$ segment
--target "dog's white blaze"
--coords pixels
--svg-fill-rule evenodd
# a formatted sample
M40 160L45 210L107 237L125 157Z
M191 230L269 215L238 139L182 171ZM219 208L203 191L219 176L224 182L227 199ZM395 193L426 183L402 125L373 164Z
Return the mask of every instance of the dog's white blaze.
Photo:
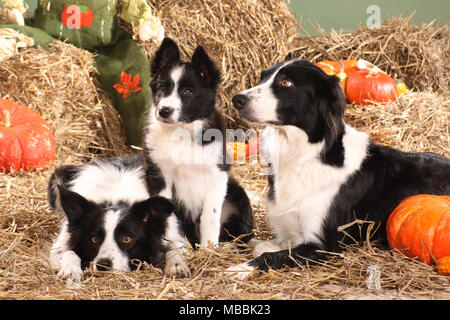
M275 122L279 120L277 113L278 100L273 92L272 87L274 80L278 73L280 69L291 63L291 61L284 63L267 79L262 82L256 86L239 93L245 95L249 98L249 103L247 108L254 121L261 122Z
M173 89L169 95L160 99L158 103L155 107L155 112L159 112L159 109L163 107L170 107L174 109L173 113L171 116L172 119L177 120L181 111L182 102L180 97L178 93L179 83L184 71L184 66L179 66L175 68L170 72L170 77L174 84Z
M343 138L343 142L345 150L345 159L343 167L334 167L323 163L320 159L320 153L323 148L324 142L309 144L305 131L293 126L282 126L278 144L279 150L279 164L276 168L274 183L275 191L275 199L267 203L268 214L267 215L268 221L274 232L282 249L286 249L290 246L294 247L305 242L320 243L323 224L333 199L341 186L345 183L349 176L359 169L366 154L369 141L367 134L358 131L346 125L346 132Z
M105 237L100 247L97 255L93 261L95 270L95 263L101 259L108 259L112 261L112 269L125 271L129 271L129 258L123 252L119 247L114 235L115 230L120 220L120 211L116 211L110 210L105 213L104 218L104 223Z
M148 193L146 189L141 168L131 169L120 169L111 164L107 163L98 162L93 164L88 164L83 167L71 183L70 190L78 193L87 199L96 203L108 202L115 203L119 201L125 201L132 203L145 200L149 197Z

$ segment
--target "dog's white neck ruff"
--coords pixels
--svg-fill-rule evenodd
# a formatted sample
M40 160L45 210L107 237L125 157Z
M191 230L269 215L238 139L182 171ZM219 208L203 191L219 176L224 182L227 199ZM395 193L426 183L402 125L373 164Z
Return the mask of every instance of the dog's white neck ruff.
M109 163L99 162L95 164L86 164L71 183L71 190L78 193L87 199L94 202L99 203L107 202L114 203L121 201L132 203L145 200L149 197L145 184L142 168L138 167L133 169L119 168Z
M166 183L166 189L159 194L172 199L172 186L176 187L177 197L194 216L190 217L195 221L204 208L208 198L214 199L219 193L219 198L225 196L228 177L228 173L220 170L218 165L223 159L223 151L221 143L211 143L203 146L194 140L194 136L201 131L203 121L199 120L191 123L166 124L158 121L154 116L150 114L148 126L149 132L146 136L145 142L148 147L152 160L161 170ZM220 213L221 208L215 208Z
M281 248L293 247L306 242L319 243L324 222L333 200L340 188L352 174L359 170L366 155L369 139L368 135L346 125L343 140L345 160L343 167L336 167L325 164L320 160L320 154L324 146L324 141L312 144L308 142L308 137L304 131L293 126L284 126L278 127L279 133L277 141L270 137L266 137L267 132L273 132L267 128L262 132L263 138L267 142L264 146L266 152L273 161L280 161L273 166L274 180L274 199L267 201L268 221L279 243ZM278 150L277 154L271 153L271 150Z

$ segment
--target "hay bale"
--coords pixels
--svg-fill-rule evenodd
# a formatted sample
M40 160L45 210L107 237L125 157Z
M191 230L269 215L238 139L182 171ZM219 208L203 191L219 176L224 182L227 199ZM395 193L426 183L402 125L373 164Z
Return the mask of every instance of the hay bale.
M0 96L28 106L37 111L47 120L53 129L57 144L57 153L56 158L66 162L72 162L91 158L95 155L110 155L123 153L127 150L122 127L118 114L105 94L99 91L94 83L93 77L95 72L93 56L87 51L59 41L55 41L46 49L40 48L28 48L2 62L0 66Z
M38 111L49 123L53 129L57 144L57 152L54 164L40 172L26 172L22 171L11 174L0 173L0 298L34 298L43 281L51 285L55 283L54 272L46 265L47 249L54 237L61 219L60 215L51 211L47 204L47 186L49 177L55 166L65 163L79 163L97 156L112 156L129 152L125 144L125 139L119 116L103 92L99 91L92 78L95 72L92 54L68 44L56 41L47 48L28 48L0 63L0 97L8 98Z
M397 100L388 103L384 105L378 104L364 106L352 105L348 105L345 112L345 118L346 122L362 131L367 132L376 142L392 146L407 152L434 152L450 158L450 136L449 132L450 114L450 96L447 94L439 94L432 92L408 92L399 96Z
M198 44L204 46L209 55L218 63L222 73L222 81L218 94L219 102L224 114L228 120L230 127L236 126L237 115L232 107L231 100L232 96L239 92L256 83L262 70L275 63L284 60L286 54L294 48L292 40L297 34L297 23L295 18L282 0L258 0L240 1L226 0L222 1L208 0L179 1L173 0L165 1L149 1L160 18L165 29L166 36L174 39L178 44L182 54L186 59L190 58ZM149 42L141 43L151 59L156 49L155 45Z
M225 281L221 273L226 267L252 259L249 250L241 252L232 244L223 244L219 249L203 248L197 251L188 250L187 261L192 270L192 277L188 279L168 279L160 266L153 266L143 263L137 271L124 273L86 271L84 281L78 286L70 286L46 265L47 250L54 238L61 217L47 208L46 187L51 170L41 172L20 172L14 175L0 175L0 298L15 299L339 299L364 297L392 299L409 298L447 298L450 294L450 278L438 274L434 268L389 251L370 246L351 246L330 261L318 265L273 271L241 281ZM98 155L111 155L127 153L127 148L122 149L123 139L117 115L108 101L92 82L93 66L89 52L56 41L48 50L28 49L0 65L0 94L38 110L54 127L58 142L57 164L75 162ZM186 4L171 0L153 2L162 18L167 34L179 42L182 52L186 57L191 54L198 43L203 44L220 65L224 76L220 98L226 115L235 118L228 102L233 94L255 84L260 71L273 63L283 60L286 53L296 48L310 60L335 57L326 55L337 50L324 44L308 47L291 42L289 37L295 34L295 22L282 1L226 1L195 0ZM449 104L448 93L427 92L409 92L387 106L348 106L345 117L350 124L371 133L376 141L393 145L407 151L433 151L449 156L448 112ZM232 173L251 194L256 220L256 234L263 239L271 236L265 221L265 206L260 200L268 186L266 177L261 175L259 165L233 166ZM367 289L368 269L377 265L381 273L381 290ZM156 48L152 43L143 43L150 57ZM338 45L343 54L352 36L345 36L347 44Z
M314 26L319 35L311 37L300 27L308 37L299 36L295 39L296 48L290 52L293 57L303 58L313 62L322 60L357 59L364 59L373 63L392 76L403 79L409 88L424 91L433 90L440 93L444 93L450 91L450 44L448 40L450 36L450 22L443 26L438 26L436 21L418 26L410 23L412 16L406 18L394 17L384 22L379 29L369 29L362 25L354 32L333 31L326 33L318 24Z

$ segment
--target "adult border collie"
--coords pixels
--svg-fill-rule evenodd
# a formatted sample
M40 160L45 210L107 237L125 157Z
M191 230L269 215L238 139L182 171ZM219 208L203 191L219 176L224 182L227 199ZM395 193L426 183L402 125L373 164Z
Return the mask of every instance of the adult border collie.
M270 268L275 269L325 259L326 255L318 250L337 252L341 250L338 241L348 243L364 236L368 225L353 224L344 230L349 236L345 237L340 227L359 219L376 223L374 237L386 241L386 223L388 216L401 200L414 194L450 194L450 159L431 153L408 153L373 143L365 133L358 131L344 123L343 116L345 104L338 77L326 75L322 70L311 63L303 60L293 60L277 64L263 71L259 84L233 97L232 101L242 117L251 122L268 125L261 136L261 152L271 166L272 173L268 178L270 187L267 206L267 218L275 237L270 241L253 242L255 259L247 263L229 268L229 271L244 271L236 277L243 278L255 269L266 270Z
M83 269L93 263L93 270L117 270L128 271L136 268L135 259L152 264L161 262L167 250L167 242L165 238L168 219L173 219L174 206L171 200L159 196L149 197L144 179L144 173L139 156L132 158L120 158L100 159L79 166L65 165L57 168L50 178L48 189L48 201L51 208L62 211L64 216L60 232L50 251L50 263L61 277L80 282L83 274ZM179 234L180 239L184 236Z
M175 213L179 220L169 220L169 231L166 238L172 246L166 256L166 268L172 276L189 276L189 270L184 260L185 243L179 239L177 230L182 229L191 243L198 243L203 246L207 246L209 242L216 244L220 241L227 241L242 236L242 241L247 241L251 238L253 219L250 202L245 191L228 173L229 167L225 143L224 125L220 113L216 108L216 93L220 80L220 73L215 64L208 56L202 46L198 46L193 54L190 62L181 61L178 45L169 38L165 38L156 53L151 65L153 105L149 112L144 137L144 158L145 176L149 193L173 199L176 206Z

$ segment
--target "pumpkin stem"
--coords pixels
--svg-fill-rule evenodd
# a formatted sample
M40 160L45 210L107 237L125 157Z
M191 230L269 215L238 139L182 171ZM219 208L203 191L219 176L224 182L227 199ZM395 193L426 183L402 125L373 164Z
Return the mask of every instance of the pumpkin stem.
M343 73L344 73L344 68L345 70L343 61L341 58L340 63L340 69L341 67L340 72Z
M6 127L10 127L11 125L10 118L10 114L9 110L5 110L7 109L3 110L3 123Z

